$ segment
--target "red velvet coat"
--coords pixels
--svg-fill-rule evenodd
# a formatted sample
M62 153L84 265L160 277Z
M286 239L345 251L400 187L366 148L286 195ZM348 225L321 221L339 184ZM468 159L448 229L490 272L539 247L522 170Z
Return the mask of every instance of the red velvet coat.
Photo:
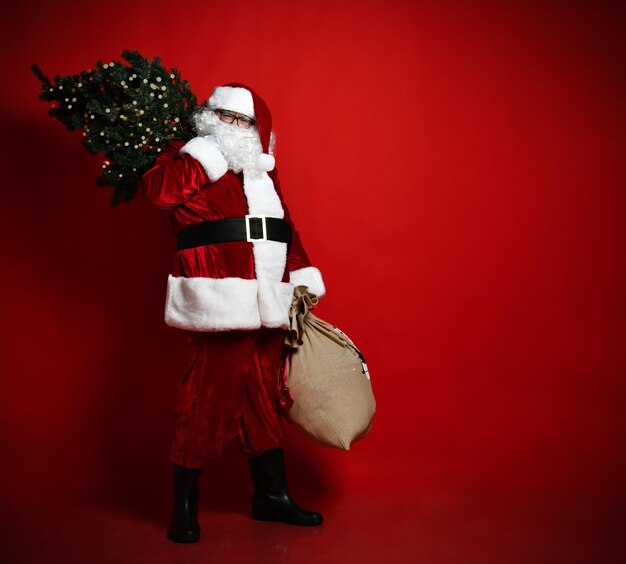
M217 146L206 138L197 137L188 142L174 141L167 144L152 168L142 176L141 191L153 207L171 209L171 222L175 233L195 223L224 218L242 217L248 214L282 217L290 223L293 235L288 255L286 243L271 241L238 241L202 246L176 252L172 272L169 276L164 319L168 325L194 331L216 331L288 326L288 313L294 286L304 284L320 298L326 292L320 271L312 266L283 199L276 170L267 173L258 171L250 175L236 174L229 170Z

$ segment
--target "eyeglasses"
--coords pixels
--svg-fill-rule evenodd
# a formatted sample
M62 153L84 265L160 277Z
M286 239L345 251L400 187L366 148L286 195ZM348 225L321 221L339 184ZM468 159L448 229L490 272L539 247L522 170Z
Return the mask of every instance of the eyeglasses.
M236 126L242 127L246 129L250 128L255 122L253 119L241 114L233 113L229 111L216 109L215 112L218 116L221 121L228 123L232 123L236 122Z

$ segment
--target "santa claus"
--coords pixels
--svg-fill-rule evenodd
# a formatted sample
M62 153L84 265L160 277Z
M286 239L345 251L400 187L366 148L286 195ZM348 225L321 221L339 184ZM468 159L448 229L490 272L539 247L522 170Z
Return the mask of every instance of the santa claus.
M301 525L319 525L323 520L320 513L303 509L289 495L285 479L282 418L279 403L285 331L289 323L288 314L295 286L304 285L320 298L326 293L320 271L310 263L283 199L276 170L271 115L266 104L253 90L241 84L233 83L215 88L207 103L194 114L196 137L187 142L177 140L166 144L154 165L142 178L141 189L151 206L171 209L172 226L177 238L177 250L167 284L165 323L187 331L186 363L176 405L174 437L169 457L174 465L174 510L167 537L176 542L197 542L201 531L197 521L198 479L207 459L219 456L224 442L236 437L242 453L247 456L254 486L252 518Z

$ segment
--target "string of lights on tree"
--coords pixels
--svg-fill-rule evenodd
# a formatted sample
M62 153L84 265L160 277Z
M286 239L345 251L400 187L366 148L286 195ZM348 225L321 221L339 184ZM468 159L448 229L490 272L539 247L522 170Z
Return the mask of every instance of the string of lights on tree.
M183 80L176 69L165 70L157 56L150 62L137 51L124 50L121 55L128 65L115 61L105 63L98 61L93 69L86 70L74 75L62 76L56 75L51 82L35 63L31 69L41 82L42 88L39 98L51 103L50 115L60 120L69 131L82 130L84 146L93 154L104 154L103 172L96 180L97 186L109 186L114 188L110 203L114 207L122 201L131 201L135 195L139 179L152 165L165 143L175 139L189 140L195 135L191 115L197 108L197 101L187 81Z

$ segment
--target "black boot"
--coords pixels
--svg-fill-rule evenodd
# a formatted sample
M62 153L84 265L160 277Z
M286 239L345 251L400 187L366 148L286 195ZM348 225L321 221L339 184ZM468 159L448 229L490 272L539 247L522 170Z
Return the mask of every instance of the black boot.
M170 540L180 543L189 543L198 541L200 534L200 529L197 518L199 491L197 485L198 479L203 469L190 469L174 464L174 502L172 520L167 535Z
M252 503L252 519L267 521L276 521L296 525L320 525L324 520L320 513L303 509L292 499L288 491L285 477L284 454L283 449L272 449L259 456L251 457L248 460L255 490Z

